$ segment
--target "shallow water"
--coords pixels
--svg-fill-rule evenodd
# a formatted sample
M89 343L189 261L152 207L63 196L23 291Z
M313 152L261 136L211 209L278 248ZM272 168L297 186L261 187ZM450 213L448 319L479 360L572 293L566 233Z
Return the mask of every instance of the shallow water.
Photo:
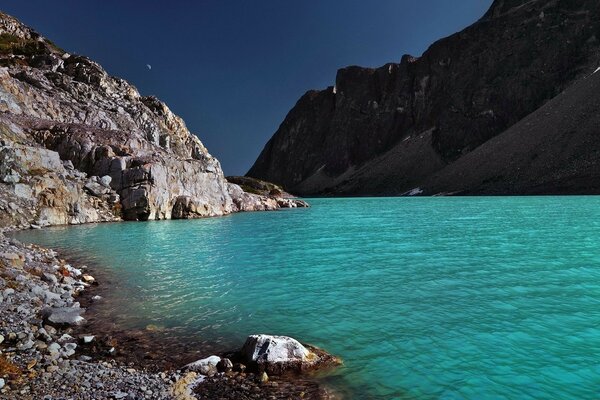
M192 335L220 343L226 348L237 348L250 333L285 334L322 347L344 359L345 366L324 380L355 398L444 399L592 399L600 396L600 197L505 197L501 198L407 198L311 199L312 209L234 215L229 217L189 221L105 224L22 232L17 235L20 240L77 251L106 268L121 280L107 300L116 322L134 328L152 324L176 329L182 337Z

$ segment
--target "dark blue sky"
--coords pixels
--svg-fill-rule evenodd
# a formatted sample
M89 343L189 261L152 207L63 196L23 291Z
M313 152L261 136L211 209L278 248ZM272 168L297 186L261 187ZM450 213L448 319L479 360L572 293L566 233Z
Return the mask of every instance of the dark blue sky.
M185 120L190 130L198 135L212 154L219 158L226 174L244 174L300 96L309 89L319 89L333 84L337 69L349 65L376 67L389 62L398 62L403 54L419 55L434 41L464 28L482 16L493 0L378 0L369 2L362 0L298 0L178 1L56 0L4 0L0 6L4 12L14 15L69 52L83 54L101 63L109 73L129 80L144 95L156 95Z

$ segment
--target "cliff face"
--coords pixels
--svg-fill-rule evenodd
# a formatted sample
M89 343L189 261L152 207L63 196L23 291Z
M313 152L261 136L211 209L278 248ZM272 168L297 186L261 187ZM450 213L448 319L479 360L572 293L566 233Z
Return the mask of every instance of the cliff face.
M600 147L599 143L600 121L600 71L582 78L558 96L504 132L432 176L420 186L424 194L450 193L461 194L484 194L491 195L511 193L520 194L600 194ZM460 182L458 192L455 182Z
M47 225L121 219L138 220L216 216L242 210L275 209L278 203L264 197L247 194L226 181L218 161L210 155L199 139L188 131L183 121L156 98L141 96L135 88L124 80L109 76L101 66L85 57L68 54L12 17L0 13L0 181L2 218L7 223Z
M452 164L510 127L560 93L576 80L594 70L599 60L600 36L600 2L588 0L496 0L483 18L463 31L435 43L420 57L404 56L399 64L389 64L377 69L350 67L338 71L335 86L321 91L310 91L299 100L261 153L247 175L281 184L289 191L304 194L401 194L419 187L437 172Z

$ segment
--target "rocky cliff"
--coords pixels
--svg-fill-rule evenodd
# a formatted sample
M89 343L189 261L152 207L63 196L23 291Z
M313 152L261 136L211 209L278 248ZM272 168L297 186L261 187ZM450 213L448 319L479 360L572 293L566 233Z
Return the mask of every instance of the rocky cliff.
M377 69L350 67L339 70L334 86L321 91L309 91L299 100L261 153L247 175L281 184L289 192L304 194L384 195L419 194L425 184L436 176L436 186L452 192L468 191L458 175L440 173L554 98L575 82L594 71L600 61L600 3L592 0L496 0L486 14L473 25L458 33L434 43L421 57L403 56L400 63L391 63ZM488 187L498 193L509 194L508 188L514 185ZM508 145L487 156L493 157L514 148ZM547 149L550 154L561 154L562 147ZM551 183L545 189L552 191Z
M154 97L141 96L135 88L124 80L110 76L96 63L85 57L66 53L48 40L10 16L0 13L0 220L3 226L66 224L124 219L139 220L217 216L239 211L275 209L279 207L276 199L243 192L238 185L227 183L218 161L210 155L199 139L188 131L182 119L173 114L166 105Z

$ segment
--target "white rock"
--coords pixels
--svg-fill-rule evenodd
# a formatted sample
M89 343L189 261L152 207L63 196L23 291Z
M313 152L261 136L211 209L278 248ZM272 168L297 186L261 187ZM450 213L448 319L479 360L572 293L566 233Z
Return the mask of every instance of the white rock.
M252 335L248 337L242 349L242 353L248 362L269 363L281 363L302 361L306 361L310 353L303 345L296 340L292 338L284 336L276 336L264 335Z
M66 342L74 340L74 339L71 335L67 334L63 334L57 341L61 343Z
M110 188L110 183L111 185L112 180L111 176L106 175L101 178L100 179L100 183L104 186Z
M207 358L199 360L189 364L184 367L187 371L193 372L197 372L203 375L211 376L217 373L217 365L222 359L218 356L214 356L214 355Z
M84 344L88 344L92 342L94 340L95 336L91 335L87 336L84 336L83 339Z
M61 348L60 344L56 343L53 343L48 346L48 351L51 353L57 353L60 349Z

